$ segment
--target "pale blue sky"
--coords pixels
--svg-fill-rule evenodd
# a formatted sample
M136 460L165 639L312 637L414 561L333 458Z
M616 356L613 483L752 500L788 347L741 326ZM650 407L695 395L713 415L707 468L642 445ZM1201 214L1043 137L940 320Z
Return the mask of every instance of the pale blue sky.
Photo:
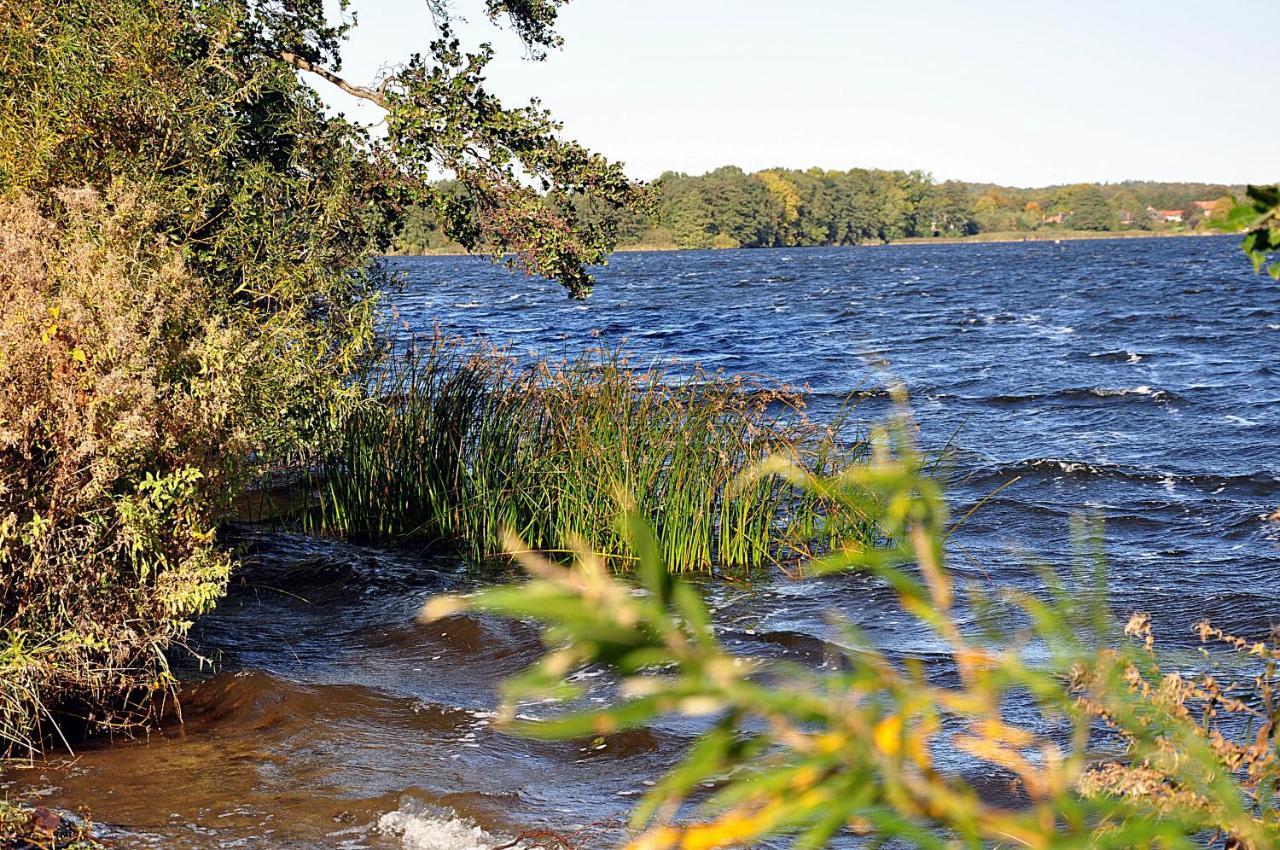
M751 170L772 166L921 168L937 176L1024 186L1127 179L1264 182L1280 181L1280 109L1275 108L1275 51L1280 29L1280 0L1081 0L1051 3L1040 0L896 0L573 0L561 14L566 45L542 63L527 62L512 35L494 32L478 13L477 0L454 0L455 10L474 19L462 32L469 40L491 39L499 49L489 87L513 103L537 95L565 122L567 134L626 164L631 175L648 180L668 169L697 173L730 162ZM361 22L348 49L347 74L356 80L372 77L379 66L426 46L435 32L422 0L355 0Z

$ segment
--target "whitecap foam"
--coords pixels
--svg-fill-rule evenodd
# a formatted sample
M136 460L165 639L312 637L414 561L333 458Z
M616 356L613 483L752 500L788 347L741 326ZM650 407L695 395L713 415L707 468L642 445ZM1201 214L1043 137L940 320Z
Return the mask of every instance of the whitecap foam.
M1161 391L1154 391L1150 386L1140 385L1140 386L1124 388L1095 388L1090 390L1091 394L1101 397L1136 395L1148 396L1149 395L1162 395Z
M501 842L472 821L461 819L446 812L417 812L398 810L383 815L379 820L376 829L382 834L399 837L405 850L494 850Z

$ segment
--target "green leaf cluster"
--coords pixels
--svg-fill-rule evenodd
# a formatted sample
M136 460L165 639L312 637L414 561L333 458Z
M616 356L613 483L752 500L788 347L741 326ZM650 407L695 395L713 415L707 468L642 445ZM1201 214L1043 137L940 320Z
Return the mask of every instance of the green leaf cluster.
M1273 278L1280 280L1280 237L1280 185L1274 186L1249 186L1244 201L1235 205L1222 222L1221 228L1233 232L1246 231L1242 247L1253 262L1256 271L1261 271L1264 267Z

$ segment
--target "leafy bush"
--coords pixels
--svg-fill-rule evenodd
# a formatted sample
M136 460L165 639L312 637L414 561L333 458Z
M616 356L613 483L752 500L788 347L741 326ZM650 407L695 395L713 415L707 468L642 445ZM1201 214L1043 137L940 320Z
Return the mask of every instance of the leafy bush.
M827 500L801 497L781 480L738 481L741 473L770 454L785 454L821 473L861 461L863 445L839 443L834 429L820 428L803 416L796 395L784 387L700 372L676 381L659 367L635 368L618 352L592 352L572 362L519 364L503 353L436 337L428 347L381 364L369 385L370 398L342 409L325 441L333 451L304 460L304 487L319 497L308 523L316 530L448 540L479 561L502 554L502 529L514 529L530 548L561 553L571 540L582 540L617 565L627 566L636 557L627 537L618 533L618 492L627 492L654 526L665 563L677 570L753 567L796 559L836 535L872 530L858 516L835 513Z
M0 203L0 601L5 631L0 653L0 732L9 744L28 745L47 708L73 698L85 706L141 704L170 681L161 650L185 632L191 617L211 607L226 579L229 560L215 545L213 527L236 458L248 450L248 420L239 400L263 347L207 311L207 284L190 272L178 250L155 239L152 208L128 193L103 200L92 191L62 192L57 222L43 217L29 197ZM85 716L96 724L112 724L117 718L100 712Z
M919 847L1170 848L1212 845L1263 850L1280 842L1276 795L1280 769L1276 748L1275 647L1235 640L1205 625L1201 635L1256 660L1256 677L1234 691L1207 674L1188 675L1160 665L1146 616L1133 617L1121 638L1108 611L1101 566L1085 561L1069 583L1046 571L1045 594L973 592L968 602L980 622L1000 624L975 636L961 630L956 587L945 565L946 510L938 484L927 476L902 421L877 434L872 462L822 479L784 460L765 461L759 468L876 519L887 545L872 548L856 538L809 566L813 574L865 569L895 589L902 609L940 648L932 661L888 657L850 623L841 625L837 663L816 669L734 655L723 645L696 589L670 575L643 517L632 513L627 529L639 559L643 594L616 578L585 548L569 569L523 553L532 582L431 601L423 615L430 620L466 608L544 622L549 653L506 687L505 723L521 733L546 739L610 735L672 713L707 717L708 729L634 811L634 849L752 847L772 836L793 836L795 848L823 847L839 833L868 834L876 845L893 837ZM619 700L610 707L568 711L536 721L514 719L516 705L549 695L571 702L580 692L565 676L583 665L606 665L621 676ZM1004 796L980 788L947 754L969 760L978 773L1008 778ZM524 545L513 535L507 545L518 553Z
M307 445L331 412L357 393L352 379L374 357L374 305L383 280L376 256L390 245L408 203L432 203L460 243L519 253L524 269L557 277L576 295L592 284L585 266L602 260L612 241L608 226L580 225L565 197L593 197L606 206L635 202L641 195L620 167L561 137L553 119L537 105L509 110L486 91L483 72L491 51L465 52L448 31L448 4L432 3L442 29L425 53L412 57L375 90L338 78L342 42L354 19L321 0L23 0L0 17L0 607L5 635L0 654L0 750L29 745L45 731L52 709L72 710L101 727L147 715L153 696L168 693L163 651L219 595L229 565L211 533L247 463L268 464ZM484 12L507 21L532 50L558 43L552 26L562 0L485 0ZM336 85L386 111L388 131L375 139L361 125L330 113L302 75ZM458 193L445 197L426 179L445 170L457 178Z

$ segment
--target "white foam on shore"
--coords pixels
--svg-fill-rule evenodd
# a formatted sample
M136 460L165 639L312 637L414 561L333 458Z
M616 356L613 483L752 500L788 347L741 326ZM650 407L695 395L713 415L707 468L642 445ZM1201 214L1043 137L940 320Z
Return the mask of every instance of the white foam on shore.
M405 850L492 850L499 844L498 840L473 822L441 813L415 813L401 810L384 814L378 821L377 829L380 833L399 837Z

